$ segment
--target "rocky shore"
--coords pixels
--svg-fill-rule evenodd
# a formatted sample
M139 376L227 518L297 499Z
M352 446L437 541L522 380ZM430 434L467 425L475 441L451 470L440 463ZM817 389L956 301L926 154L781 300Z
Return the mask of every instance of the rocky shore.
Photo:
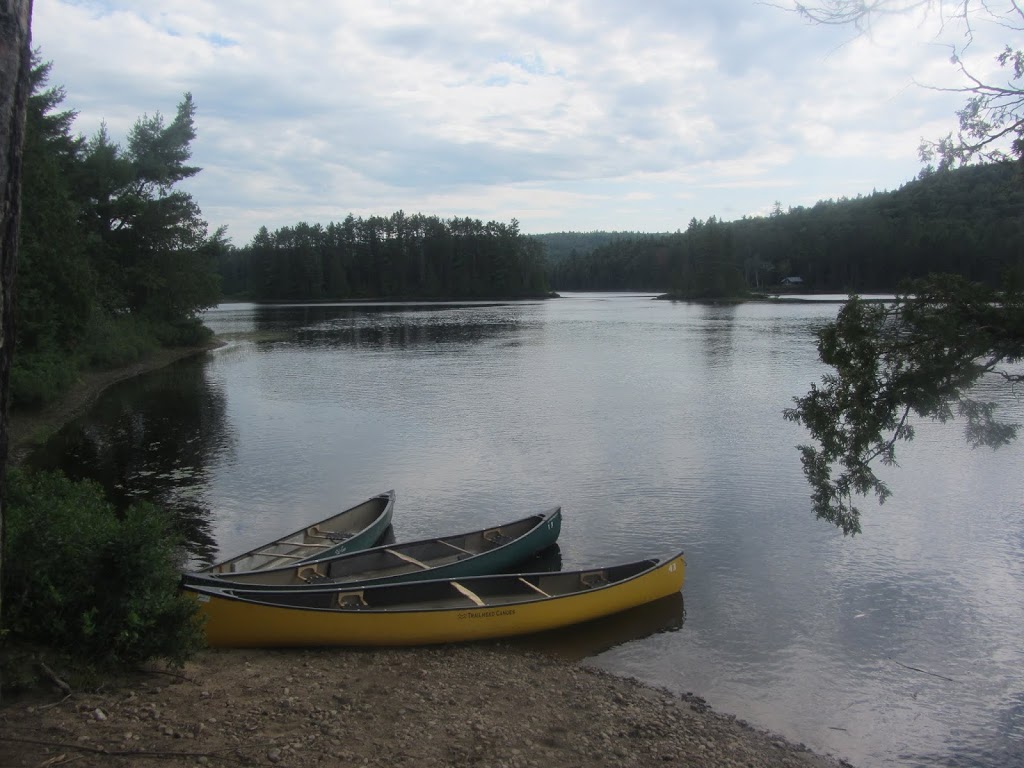
M835 768L840 764L712 710L699 698L677 695L591 669L502 644L411 649L223 650L203 652L179 673L153 671L106 690L9 703L0 712L0 765L7 766L164 766L317 766L547 768L690 766L762 768Z

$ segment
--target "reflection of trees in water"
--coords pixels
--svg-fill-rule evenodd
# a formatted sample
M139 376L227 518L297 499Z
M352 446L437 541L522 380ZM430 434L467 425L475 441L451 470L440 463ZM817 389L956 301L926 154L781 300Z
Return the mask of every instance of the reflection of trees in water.
M149 500L169 510L190 544L190 550L195 556L206 559L217 550L211 532L210 511L201 499L208 464L214 451L222 451L227 446L224 393L208 384L203 361L187 360L160 370L119 384L109 390L87 414L67 425L29 458L31 467L60 470L73 479L87 478L101 483L114 504L123 509L136 499Z
M734 333L737 309L737 305L733 304L714 305L705 303L702 307L702 349L709 359L724 358L732 354L734 343Z
M406 306L389 305L270 307L256 313L254 323L257 332L290 330L293 338L306 347L403 348L448 343L472 343L511 335L522 328L513 305L455 305ZM499 306L502 310L491 315L480 311ZM471 315L462 310L473 310Z

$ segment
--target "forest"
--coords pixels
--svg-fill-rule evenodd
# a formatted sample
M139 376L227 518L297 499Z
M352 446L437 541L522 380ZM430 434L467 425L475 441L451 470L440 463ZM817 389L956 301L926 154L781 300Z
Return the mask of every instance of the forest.
M518 298L546 296L547 290L542 243L521 233L515 218L508 224L465 218L444 219L420 214L408 216L401 211L382 217L357 218L350 214L341 222L326 225L302 223L270 232L263 226L247 246L221 253L220 272L225 295L256 300L318 300L371 298Z
M691 220L686 230L669 234L611 238L588 252L580 248L570 257L549 265L549 281L553 290L641 290L670 293L681 298L739 297L751 291L777 290L783 278L800 277L803 290L810 292L893 292L903 280L950 272L987 285L999 285L1008 269L1024 273L1024 193L1019 162L1009 161L938 172L927 171L897 190L783 210L777 202L771 215L725 222L712 217L706 221ZM588 242L598 233L586 233Z

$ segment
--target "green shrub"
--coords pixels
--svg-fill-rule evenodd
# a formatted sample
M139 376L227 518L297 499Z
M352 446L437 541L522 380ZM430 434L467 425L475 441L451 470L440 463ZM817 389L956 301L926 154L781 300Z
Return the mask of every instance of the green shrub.
M169 323L165 323L155 326L156 336L161 345L170 347L177 346L198 346L204 344L212 338L213 332L198 319L192 319Z
M50 347L29 353L17 353L12 367L10 383L11 393L11 406L17 408L39 408L54 400L69 388L75 381L77 374L77 361L56 349Z
M204 643L195 602L179 592L179 568L183 542L166 515L150 504L139 503L119 515L94 482L72 482L59 473L11 471L5 500L6 536L3 564L3 624L14 640L47 646L89 663L105 666L134 665L158 657L180 664Z
M96 312L90 322L84 342L82 352L88 366L103 368L110 368L127 365L139 361L159 347L157 340L148 322L141 318L128 314L115 316L105 313Z

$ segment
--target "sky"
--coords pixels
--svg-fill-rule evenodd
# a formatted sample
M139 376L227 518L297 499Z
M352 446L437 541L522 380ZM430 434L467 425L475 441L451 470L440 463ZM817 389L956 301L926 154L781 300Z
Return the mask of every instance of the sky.
M934 89L963 86L948 44L963 42L963 28L901 13L879 18L868 35L810 23L779 6L751 0L287 0L34 0L32 43L53 66L49 83L66 88L65 107L78 111L74 131L89 136L105 123L112 139L122 143L138 117L160 113L171 120L185 91L192 93L197 109L192 162L204 170L185 183L212 228L224 225L234 245L247 245L256 230L396 212L507 221L517 218L524 233L607 230L657 232L685 229L691 218L733 220L827 200L899 188L919 173L918 145L954 130L963 95ZM967 60L978 73L992 73L1006 30L979 24Z

